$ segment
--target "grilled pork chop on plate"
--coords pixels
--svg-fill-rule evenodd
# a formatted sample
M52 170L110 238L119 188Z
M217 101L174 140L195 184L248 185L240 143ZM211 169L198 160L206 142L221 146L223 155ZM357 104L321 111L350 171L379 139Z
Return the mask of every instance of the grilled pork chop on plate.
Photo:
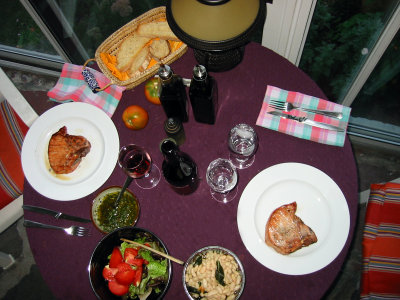
M59 131L53 134L49 142L48 151L48 156L50 165L53 170L56 174L67 174L73 172L77 168L81 161L89 152L91 148L91 144L85 137L81 136L71 135L67 134L67 129L65 125L64 127L60 128Z
M317 242L317 238L313 230L302 221L295 213L297 209L297 203L295 202L276 208L270 216L266 225L265 236L265 240L266 244L275 249L279 253L286 255L294 252L313 243Z

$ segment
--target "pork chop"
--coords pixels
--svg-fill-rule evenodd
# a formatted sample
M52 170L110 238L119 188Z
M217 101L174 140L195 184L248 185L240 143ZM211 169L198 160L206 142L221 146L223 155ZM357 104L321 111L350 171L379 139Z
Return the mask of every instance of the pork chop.
M81 136L71 135L67 134L67 129L65 125L64 127L60 128L59 131L53 134L49 142L48 151L48 156L50 165L53 170L56 174L67 174L73 172L77 168L81 161L89 152L91 148L91 144L85 137Z
M294 252L313 243L317 242L317 238L313 230L302 221L295 213L297 209L297 203L295 202L276 208L267 221L265 233L265 240L266 244L275 249L279 253L287 255Z

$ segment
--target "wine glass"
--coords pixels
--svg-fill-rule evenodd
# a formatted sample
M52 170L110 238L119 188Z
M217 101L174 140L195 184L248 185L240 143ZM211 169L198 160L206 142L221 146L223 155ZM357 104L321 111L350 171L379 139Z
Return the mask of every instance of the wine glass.
M219 202L226 203L234 199L237 193L237 189L236 185L238 180L238 177L236 169L230 160L226 159L218 158L210 163L207 169L206 174L206 178L207 182L210 187L210 191L213 198L214 199Z
M156 186L160 182L161 174L159 168L154 164L152 164L152 160L149 153L143 148L137 145L133 144L129 144L121 148L119 152L118 162L120 166L130 178L137 179L141 180L135 180L138 186L144 189L150 189Z
M255 153L258 147L258 138L256 133L254 129L250 126L246 124L238 124L232 128L229 134L228 141L229 148L230 152L229 157L234 166L239 169L244 169L250 167L253 163L255 159Z

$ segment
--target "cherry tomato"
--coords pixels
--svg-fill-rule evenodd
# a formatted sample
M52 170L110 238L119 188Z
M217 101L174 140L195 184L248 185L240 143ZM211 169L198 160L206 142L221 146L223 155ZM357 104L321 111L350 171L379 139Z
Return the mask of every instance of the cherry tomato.
M123 262L123 258L119 248L118 247L114 247L110 258L109 267L112 268L116 268L118 264L122 263Z
M142 273L143 271L142 266L141 266L137 268L135 273L135 277L133 282L135 286L139 286L140 283L142 278Z
M119 272L115 275L115 279L119 282L118 283L129 286L133 281L135 278L135 273L137 272L130 267L129 266L129 270L117 271Z
M140 258L128 258L130 259L126 259L126 263L131 264L129 265L133 265L137 267L142 266L144 262L144 259Z
M109 266L105 266L107 267L104 267L102 274L104 278L105 279L109 281L115 280L115 275L117 274L118 270L117 268L110 268Z
M159 97L159 81L157 78L153 77L146 82L145 87L145 96L148 101L154 104L160 105L161 103Z
M149 119L147 111L141 107L137 105L133 105L128 107L123 111L122 118L126 127L130 129L136 130L143 129L147 124Z
M129 289L129 285L125 285L121 284L117 281L109 281L108 284L109 289L114 295L121 296L127 293L128 293Z
M131 265L125 262L121 262L123 263L119 263L116 268L117 268L118 272L123 272L132 270L132 267L130 266Z
M138 254L138 250L133 248L126 248L124 254L124 260L127 261L129 259L135 258Z

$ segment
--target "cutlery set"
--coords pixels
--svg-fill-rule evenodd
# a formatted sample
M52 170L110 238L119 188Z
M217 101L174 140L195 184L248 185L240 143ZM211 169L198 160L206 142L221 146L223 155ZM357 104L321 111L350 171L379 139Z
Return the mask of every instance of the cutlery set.
M62 230L69 235L78 236L85 236L90 235L89 229L84 227L78 226L71 226L66 228L58 226L50 225L28 220L24 220L24 227L33 227L40 228L53 229ZM55 211L45 208L27 205L22 205L22 209L38 213L50 215L57 219L62 219L75 221L80 222L87 223L91 222L91 220L84 218L79 217L70 215Z
M298 122L325 129L339 131L337 132L342 132L346 131L342 128L328 124L323 123L314 121L306 117L301 117L283 113L284 112L289 112L293 110L298 110L306 112L309 112L326 116L333 118L342 119L343 115L341 112L328 111L324 110L318 110L312 109L296 106L288 102L277 101L275 100L270 100L268 106L276 110L268 112L273 115L288 119L294 120Z
M317 127L324 129L333 130L335 130L339 132L344 132L344 129L343 129L339 127L323 123L318 122L311 120L306 117L301 117L289 115L278 111L271 111L270 114L284 118L291 119L296 121L302 123Z

